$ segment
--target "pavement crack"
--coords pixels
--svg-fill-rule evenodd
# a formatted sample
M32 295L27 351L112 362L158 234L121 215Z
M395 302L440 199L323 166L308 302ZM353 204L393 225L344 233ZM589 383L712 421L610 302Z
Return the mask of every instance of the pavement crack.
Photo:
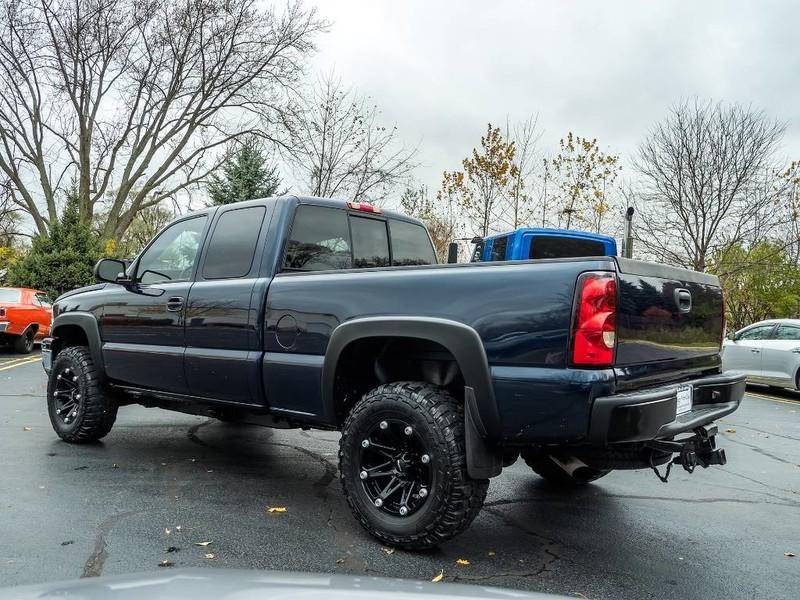
M601 498L615 498L641 500L654 500L694 504L699 503L722 503L753 504L760 505L765 504L794 507L800 506L800 503L787 501L779 502L772 502L761 500L754 500L730 498L687 498L656 496L617 494L597 494L596 497ZM553 501L561 501L561 498L521 498L523 499L503 500L499 500L487 503L483 507L502 506L517 504L531 503ZM765 485L767 485L755 480L750 480ZM743 476L746 479L750 479Z
M114 526L122 520L141 511L127 511L112 515L103 520L98 527L95 539L94 550L85 563L81 578L94 577L101 576L105 562L108 558L107 543L107 538Z
M750 444L741 440L730 437L726 437L726 441L730 441L744 446L749 448L758 453L766 457L785 464L792 466L797 466L797 464L789 460L784 459L768 452L764 450L760 447L756 445Z

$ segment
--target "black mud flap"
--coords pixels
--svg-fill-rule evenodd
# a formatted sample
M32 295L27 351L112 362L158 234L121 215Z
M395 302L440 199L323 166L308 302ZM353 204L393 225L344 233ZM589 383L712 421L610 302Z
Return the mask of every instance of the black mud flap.
M467 465L467 470L470 477L474 479L486 479L498 476L502 472L503 462L503 452L501 447L490 443L486 439L487 433L478 411L474 390L467 386L465 390L465 437Z

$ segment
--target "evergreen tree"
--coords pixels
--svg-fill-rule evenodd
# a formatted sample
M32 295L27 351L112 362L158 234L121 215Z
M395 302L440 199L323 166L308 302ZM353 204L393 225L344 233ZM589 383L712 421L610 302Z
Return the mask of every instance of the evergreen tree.
M257 138L248 136L237 148L230 148L227 153L222 165L222 177L216 174L212 175L207 189L214 205L228 204L239 201L268 197L277 195L281 182L276 165L270 165L265 151Z
M78 196L73 192L68 197L61 219L50 225L49 234L36 236L28 253L10 266L8 276L9 283L15 286L39 289L55 297L67 291L93 283L93 272L95 264L102 256L102 246L96 233L80 219Z

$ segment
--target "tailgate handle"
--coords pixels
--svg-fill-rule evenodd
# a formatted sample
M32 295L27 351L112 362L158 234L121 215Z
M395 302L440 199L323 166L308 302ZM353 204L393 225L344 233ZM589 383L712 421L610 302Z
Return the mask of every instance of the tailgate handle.
M675 302L680 313L687 313L691 311L692 305L692 300L691 293L686 289L679 288L674 291L674 296Z

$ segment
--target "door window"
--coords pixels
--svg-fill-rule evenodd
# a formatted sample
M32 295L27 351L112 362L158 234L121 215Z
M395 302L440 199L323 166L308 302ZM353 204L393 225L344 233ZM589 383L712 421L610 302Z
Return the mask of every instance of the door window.
M42 293L36 293L34 302L38 305L46 308L50 308L52 304L51 300L49 298L46 294Z
M297 208L287 248L283 271L319 271L351 268L352 260L346 211L327 207L302 205Z
M136 281L147 284L160 283L168 281L184 281L190 279L200 246L202 233L205 226L207 216L203 215L178 222L164 230L144 252L138 262Z
M773 329L773 325L766 325L754 327L745 331L736 337L737 340L761 340L768 339L769 335Z
M779 340L793 340L800 341L800 327L784 325L779 325L773 338Z
M509 236L504 236L502 237L496 238L492 241L491 250L491 261L506 261L506 252L508 244Z
M220 217L211 236L202 272L203 279L241 278L245 276L250 272L261 227L266 208L259 206L232 210L223 213Z
M436 260L431 241L425 228L416 224L393 219L389 221L390 227L392 250L392 264L396 266L421 265L435 264Z
M390 265L389 249L386 222L382 220L358 217L350 217L353 246L353 266L357 268L386 267Z

